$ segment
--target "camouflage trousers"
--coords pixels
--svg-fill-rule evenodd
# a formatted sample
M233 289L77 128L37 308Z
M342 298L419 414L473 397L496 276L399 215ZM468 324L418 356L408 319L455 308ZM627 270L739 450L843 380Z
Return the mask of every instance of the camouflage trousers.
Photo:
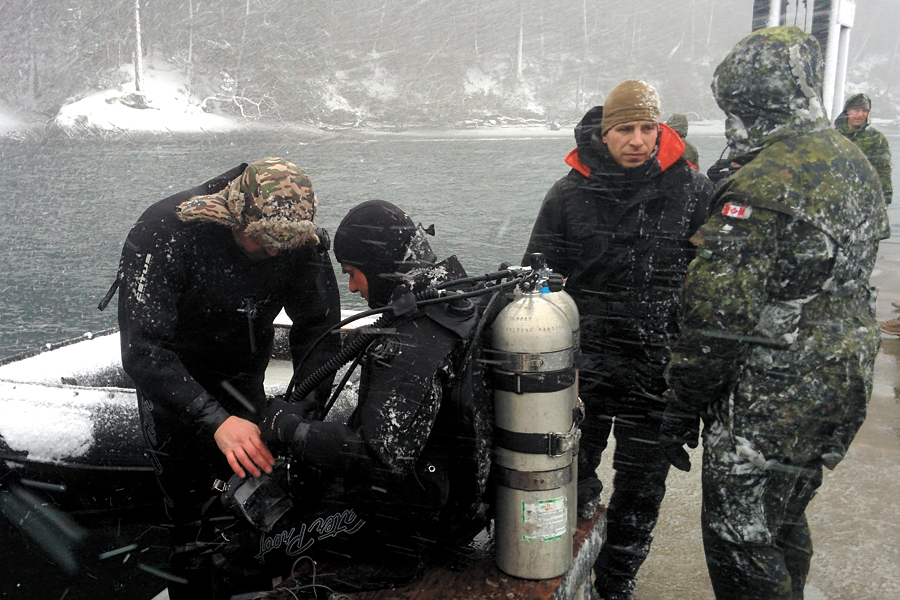
M783 461L766 460L752 449L752 441L730 436L720 422L712 422L704 433L704 451L702 473L702 531L707 564L716 598L722 600L801 600L813 552L810 532L805 514L806 509L822 482L822 467L818 460L802 465L787 464Z

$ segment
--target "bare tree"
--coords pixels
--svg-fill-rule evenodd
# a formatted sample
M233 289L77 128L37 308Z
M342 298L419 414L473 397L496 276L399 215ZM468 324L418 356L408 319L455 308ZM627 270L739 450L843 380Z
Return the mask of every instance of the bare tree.
M524 0L521 0L519 6L519 23L518 34L516 78L517 82L521 82L523 79L523 55L524 33Z
M588 19L587 14L587 0L582 0L582 18L583 40L583 54L577 82L575 100L575 108L578 109L582 108L585 82L585 70L588 63L589 51Z
M36 98L39 93L39 88L37 62L37 52L34 41L34 35L29 35L27 39L28 71L28 91L32 99ZM28 7L29 22L35 23L34 12L34 4L33 0L29 0Z
M143 75L142 52L142 42L140 22L140 0L135 0L134 5L134 18L135 40L135 50L134 54L135 58L134 62L135 68L135 91L139 93L143 92Z
M189 27L188 36L188 46L186 64L186 83L189 93L191 92L193 73L193 49L194 27L194 11L193 0L187 0L188 10Z

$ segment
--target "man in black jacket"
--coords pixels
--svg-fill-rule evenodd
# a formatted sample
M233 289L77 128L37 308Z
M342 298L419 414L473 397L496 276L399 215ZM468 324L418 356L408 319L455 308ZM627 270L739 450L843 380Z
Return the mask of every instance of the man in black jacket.
M350 210L334 234L334 252L353 292L359 292L372 308L405 305L411 310L355 332L360 336L369 336L361 351L361 374L356 408L347 420L309 420L288 402L273 401L261 428L264 441L284 450L294 461L293 510L260 535L258 560L268 566L278 561L289 566L300 547L307 556L347 557L372 561L410 557L415 561L422 551L469 540L487 523L488 511L486 493L491 453L489 391L466 377L469 367L478 366L477 354L465 361L478 318L476 307L466 299L415 307L408 295L467 276L455 256L438 263L424 233L402 210L387 202L373 199ZM342 524L337 531L320 526L326 522ZM352 338L345 343L345 348L356 343Z
M336 281L328 254L313 222L318 204L306 173L285 159L271 158L235 168L199 186L157 202L145 211L128 235L121 258L119 312L123 367L136 383L142 430L163 495L167 513L174 523L176 545L192 537L185 524L199 520L215 479L232 470L241 477L269 472L275 461L261 439L256 422L265 402L263 379L273 346L275 316L284 308L293 322L290 334L291 353L302 374L314 371L337 349L337 339L329 340L324 348L302 365L297 363L311 344L341 318ZM199 597L172 584L169 596ZM192 577L178 564L172 565L183 576Z
M586 410L579 464L579 508L596 501L602 486L595 473L611 429L616 438L614 490L607 511L607 540L595 566L597 591L607 600L632 598L636 573L647 556L664 491L669 464L658 448L658 429L665 404L661 397L666 388L663 373L678 333L679 307L687 266L695 253L688 239L705 221L713 185L683 159L684 144L676 132L659 121L660 109L657 91L645 82L632 80L614 87L602 106L591 108L575 129L577 147L565 159L573 169L550 189L541 207L524 257L543 252L551 269L567 277L565 288L578 304L581 320L581 347L583 356L579 384Z

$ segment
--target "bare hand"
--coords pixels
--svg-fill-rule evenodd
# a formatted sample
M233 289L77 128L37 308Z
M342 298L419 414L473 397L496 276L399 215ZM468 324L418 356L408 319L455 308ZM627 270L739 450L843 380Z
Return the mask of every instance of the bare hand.
M214 439L233 470L240 478L244 478L246 474L244 468L254 477L261 477L260 468L267 473L271 473L275 460L260 438L260 433L257 425L247 420L234 416L229 416L215 432Z

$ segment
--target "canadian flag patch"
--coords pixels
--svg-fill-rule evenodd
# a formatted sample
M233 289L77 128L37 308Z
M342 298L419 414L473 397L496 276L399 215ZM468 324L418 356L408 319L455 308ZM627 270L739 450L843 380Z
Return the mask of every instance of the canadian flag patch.
M723 207L722 211L722 215L733 218L742 219L748 219L750 216L753 208L749 206L741 206L730 203L726 203Z

